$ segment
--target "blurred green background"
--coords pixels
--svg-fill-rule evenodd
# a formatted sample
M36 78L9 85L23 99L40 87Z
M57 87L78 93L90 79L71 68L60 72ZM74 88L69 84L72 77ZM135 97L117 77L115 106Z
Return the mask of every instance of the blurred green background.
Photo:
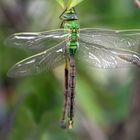
M58 16L64 11L55 0L1 0L0 3L0 140L79 140L140 140L140 136L139 132L140 128L140 71L138 67L109 70L91 68L82 64L77 64L77 75L75 109L74 128L71 130L64 130L60 128L59 121L61 117L63 102L63 86L64 78L63 74L64 66L60 66L52 71L42 73L38 75L17 79L8 78L6 74L10 67L17 62L31 55L32 53L22 50L10 47L4 44L5 39L12 33L26 31L44 31L59 28L61 23ZM93 27L93 28L128 29L140 28L140 10L133 0L85 0L75 8L80 20L81 28Z

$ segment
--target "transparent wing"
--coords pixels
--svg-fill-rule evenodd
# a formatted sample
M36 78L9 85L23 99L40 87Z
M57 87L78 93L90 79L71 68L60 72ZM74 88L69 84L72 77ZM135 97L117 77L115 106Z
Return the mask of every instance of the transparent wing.
M39 73L46 70L47 71L53 68L63 62L64 58L64 48L66 43L65 42L65 41L61 43L56 46L51 48L47 50L32 56L21 61L16 64L9 70L8 75L10 77L19 77L26 76Z
M123 48L133 50L137 52L140 46L140 29L128 30L119 30L121 31L114 30L98 29L86 28L88 29L81 29L80 32L80 40L81 40L88 43L101 45L102 46L107 46L109 48Z
M66 33L64 33L64 29L58 29L56 30L49 31L43 32L31 32L33 33L28 32L20 33L16 33L7 38L6 42L11 46L14 46L20 48L31 50L38 51L42 51L47 49L58 44L64 40L67 35L68 37L68 34Z
M138 66L140 66L140 56L139 54L135 52L122 49L118 48L109 48L99 45L95 44L91 44L83 42L80 42L80 47L77 53L78 53L78 59L86 64L96 67L101 68L116 68L123 67L134 64Z

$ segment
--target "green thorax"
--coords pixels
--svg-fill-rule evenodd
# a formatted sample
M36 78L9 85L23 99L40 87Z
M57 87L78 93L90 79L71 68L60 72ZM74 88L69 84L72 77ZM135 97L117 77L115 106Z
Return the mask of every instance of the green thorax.
M79 23L76 19L76 21L66 21L64 24L64 29L69 32L70 36L69 37L69 43L68 41L67 45L69 51L69 54L72 56L74 56L76 52L79 45L78 42L78 35L79 29L80 25L79 27Z
M76 12L74 8L70 8L72 9L67 10L64 12L63 13L61 16L62 21L63 20L62 24L63 22L64 31L69 34L69 39L66 46L67 46L68 50L69 50L69 54L73 56L74 56L79 45L78 44L78 34L80 26L78 20L78 18Z
M64 28L67 29L79 29L80 26L78 21L76 20L72 21L74 20L70 21L72 20L68 21L65 21L64 24Z

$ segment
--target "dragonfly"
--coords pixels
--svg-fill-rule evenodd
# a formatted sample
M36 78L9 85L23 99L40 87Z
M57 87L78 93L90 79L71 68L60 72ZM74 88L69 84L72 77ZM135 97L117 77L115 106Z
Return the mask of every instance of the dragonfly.
M88 65L92 67L103 68L118 68L127 66L131 65L135 65L140 66L140 56L139 52L140 42L140 29L122 30L115 30L96 28L80 28L80 24L74 7L63 10L65 11L60 16L61 22L62 20L61 28L55 30L40 32L30 32L16 33L8 37L7 41L11 46L15 46L19 48L39 52L34 55L24 59L17 63L9 70L8 75L10 77L15 77L15 78L19 77L28 76L46 71L52 70L52 69L61 64L64 64L64 102L61 123L60 123L62 128L72 128L73 126L75 95L76 79L75 81L76 73L76 62L82 62L85 66Z

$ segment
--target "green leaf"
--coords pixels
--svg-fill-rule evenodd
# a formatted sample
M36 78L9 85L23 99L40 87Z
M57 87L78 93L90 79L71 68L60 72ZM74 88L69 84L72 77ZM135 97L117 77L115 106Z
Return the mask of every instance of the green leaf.
M63 8L67 8L68 10L72 8L73 7L74 7L79 4L79 3L83 1L84 0L56 0L61 6Z
M63 9L65 7L64 0L56 0L61 6Z
M84 0L69 0L67 7L68 9L72 9L70 8L74 7L83 1Z

